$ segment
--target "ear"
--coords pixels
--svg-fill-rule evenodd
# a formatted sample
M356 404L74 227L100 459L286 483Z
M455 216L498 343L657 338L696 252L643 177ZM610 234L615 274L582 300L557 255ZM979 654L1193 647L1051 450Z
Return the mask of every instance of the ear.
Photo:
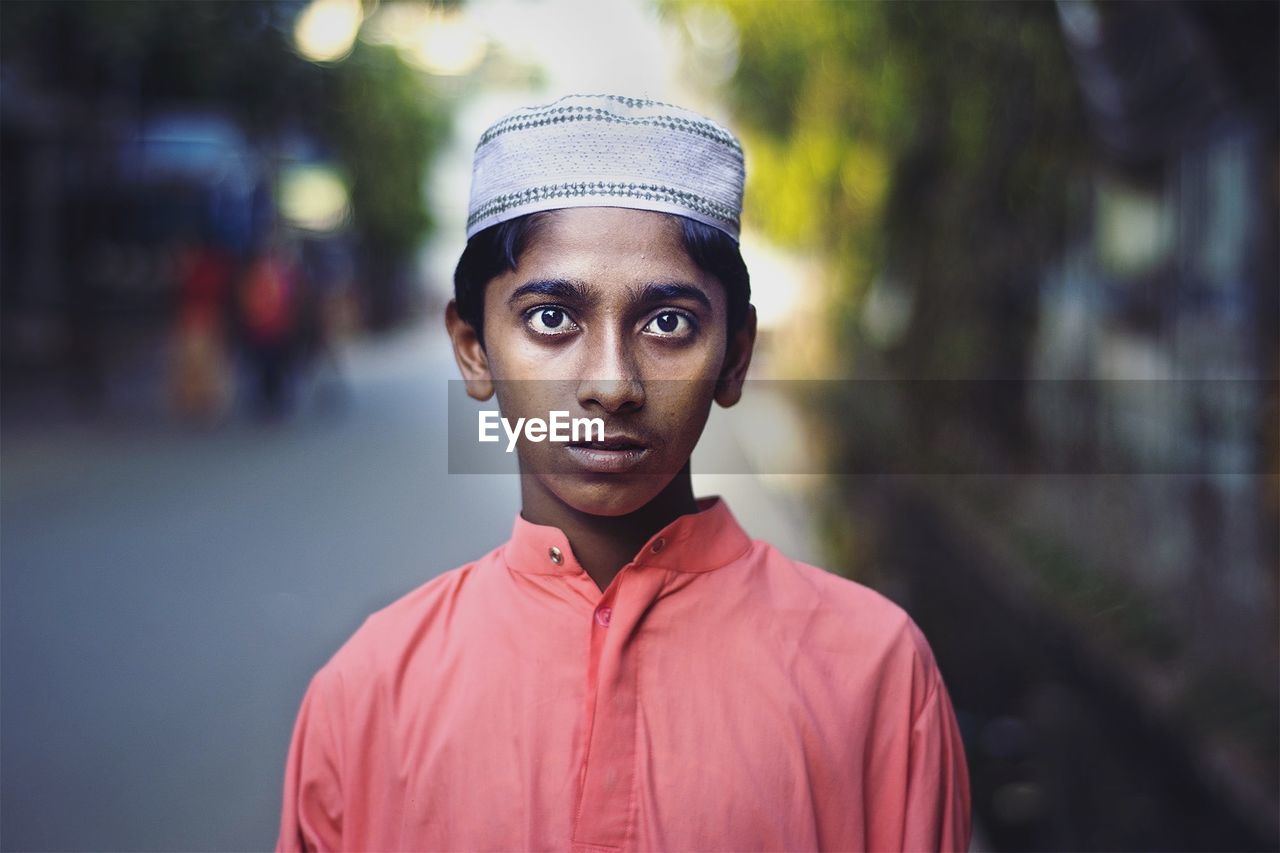
M753 352L756 336L757 322L756 311L753 305L748 304L745 318L741 328L730 337L726 351L725 360L718 381L714 399L723 407L727 408L737 403L741 396L743 385Z
M454 356L466 385L468 395L477 400L484 401L493 396L494 388L486 353L479 336L471 325L460 317L455 300L451 299L445 308L445 322L448 333L451 339Z

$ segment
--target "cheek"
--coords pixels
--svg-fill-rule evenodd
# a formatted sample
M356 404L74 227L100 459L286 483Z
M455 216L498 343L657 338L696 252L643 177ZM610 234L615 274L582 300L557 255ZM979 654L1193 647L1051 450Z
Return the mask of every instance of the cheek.
M514 380L505 378L495 382L495 392L502 415L512 422L521 417L529 418L539 416L539 410L542 403L536 381ZM545 410L541 416L545 417Z
M723 364L726 348L726 341L723 334L712 336L705 336L688 346L680 347L653 345L645 348L644 374L664 380L675 380L693 383L717 377ZM697 396L700 391L685 389L676 396Z
M494 286L497 282L490 282L490 291L486 294L485 325L486 355L491 374L496 379L518 379L537 376L536 366L536 354L531 351L531 343L521 318L498 306L495 300L505 291Z
M690 450L699 438L707 420L715 391L715 380L699 378L663 380L661 384L660 396L656 395L652 402L661 413L661 432L670 437L669 446L683 451Z
M496 380L525 380L544 375L538 370L539 358L520 326L512 327L505 317L496 320L494 325L489 327L486 333L486 354L491 376Z

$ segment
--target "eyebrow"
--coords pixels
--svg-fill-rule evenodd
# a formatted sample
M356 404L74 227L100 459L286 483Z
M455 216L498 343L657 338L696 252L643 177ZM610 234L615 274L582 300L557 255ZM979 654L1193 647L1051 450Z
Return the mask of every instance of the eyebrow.
M509 306L525 296L533 295L565 301L589 301L599 295L598 289L582 281L571 279L538 279L523 284L515 289L508 299ZM631 291L635 302L650 303L689 299L698 303L709 311L714 309L710 300L701 288L685 282L651 282Z
M637 301L653 303L678 300L683 298L696 301L709 311L713 310L710 299L701 288L691 284L680 282L655 282L644 285L637 293Z
M516 288L507 300L510 306L523 297L530 295L542 296L565 301L586 301L597 295L597 290L584 282L570 279L541 279L528 282Z

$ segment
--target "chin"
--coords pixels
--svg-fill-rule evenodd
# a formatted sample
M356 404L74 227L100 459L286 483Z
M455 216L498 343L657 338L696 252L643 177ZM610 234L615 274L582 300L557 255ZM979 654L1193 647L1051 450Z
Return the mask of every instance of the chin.
M575 475L549 476L544 479L544 485L561 501L575 510L584 514L613 517L623 516L640 510L660 494L673 479L675 475L617 474L603 474L586 477Z

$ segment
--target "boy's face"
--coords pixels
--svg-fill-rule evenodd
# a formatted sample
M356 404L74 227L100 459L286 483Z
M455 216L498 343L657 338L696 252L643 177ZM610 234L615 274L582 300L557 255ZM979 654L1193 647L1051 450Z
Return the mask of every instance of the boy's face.
M603 418L606 446L519 440L522 474L536 478L538 487L581 513L615 516L639 510L658 494L685 465L704 427L713 399L728 407L738 400L754 341L754 312L732 338L727 331L727 295L720 281L699 269L684 250L678 221L658 213L623 208L585 207L554 211L538 226L514 269L488 282L484 304L484 348L450 305L448 321L458 362L472 396L485 400L495 390L502 415L514 424L518 417L548 419L551 411L567 411L569 418Z

